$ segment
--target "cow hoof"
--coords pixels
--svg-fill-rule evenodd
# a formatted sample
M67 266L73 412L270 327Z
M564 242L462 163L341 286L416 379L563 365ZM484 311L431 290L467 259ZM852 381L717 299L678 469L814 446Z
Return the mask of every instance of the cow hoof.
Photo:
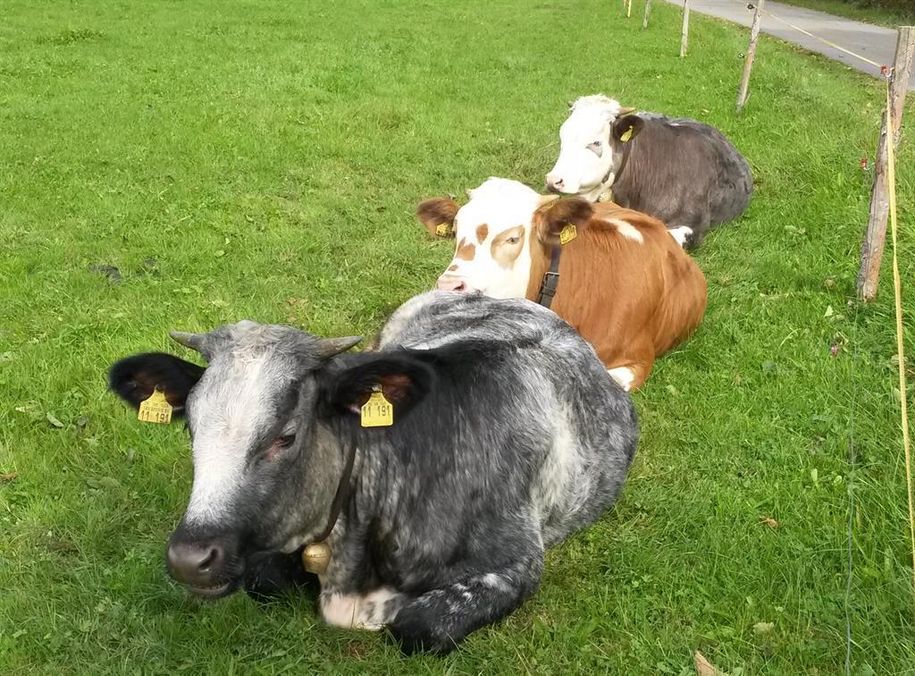
M372 631L379 631L397 614L403 602L403 597L392 588L382 587L366 594L358 594L323 591L319 599L319 606L323 618L329 625L349 629L360 629Z
M388 626L388 632L391 637L398 645L403 654L410 655L423 652L444 655L457 648L457 642L449 637L440 635L432 627L398 617L393 623Z

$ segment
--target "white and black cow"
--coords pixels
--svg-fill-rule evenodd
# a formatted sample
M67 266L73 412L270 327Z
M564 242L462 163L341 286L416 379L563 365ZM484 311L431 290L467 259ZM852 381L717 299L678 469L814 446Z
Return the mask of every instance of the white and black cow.
M593 202L609 198L621 206L646 213L666 223L672 235L688 249L697 246L711 227L737 218L748 206L753 188L752 173L747 161L717 129L692 119L667 117L651 113L632 114L615 100L602 95L581 97L572 104L569 116L560 128L560 155L545 179L548 190L559 193L579 195Z
M170 539L167 554L169 572L193 592L211 598L225 595L244 585L252 595L298 581L302 575L295 562L302 547L324 537L332 552L328 569L320 576L320 614L333 626L389 630L407 652L420 649L446 653L471 632L509 614L539 587L545 549L599 518L618 496L636 447L637 423L632 401L608 375L592 348L552 312L526 300L499 300L473 294L433 291L408 301L386 322L376 352L345 354L357 338L323 339L290 327L241 322L203 334L172 334L179 342L198 351L209 364L206 368L163 353L142 354L119 361L110 371L111 388L135 406L161 387L178 413L185 413L192 440L194 480L186 513ZM394 406L393 426L362 428L358 410L378 388Z

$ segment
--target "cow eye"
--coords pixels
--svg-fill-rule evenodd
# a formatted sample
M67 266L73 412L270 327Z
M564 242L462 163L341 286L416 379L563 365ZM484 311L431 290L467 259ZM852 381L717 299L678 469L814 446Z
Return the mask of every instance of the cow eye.
M278 448L287 448L293 444L295 440L295 434L291 434L287 435L282 435L275 438L273 442L273 445Z
M594 153L599 157L602 155L602 144L600 140L588 144L587 148Z
M519 236L515 236L513 237L507 238L505 241L506 243L511 245L516 244L520 241L520 237Z

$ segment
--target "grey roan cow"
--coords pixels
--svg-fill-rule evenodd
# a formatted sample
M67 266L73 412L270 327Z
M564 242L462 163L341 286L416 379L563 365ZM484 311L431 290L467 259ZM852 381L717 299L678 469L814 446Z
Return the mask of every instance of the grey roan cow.
M617 101L601 95L581 97L572 104L570 114L560 129L560 156L546 178L547 188L554 192L580 195L593 202L609 197L619 205L646 213L664 222L674 237L688 249L699 245L710 227L736 218L747 208L753 189L752 174L747 161L719 131L709 125L686 118L676 119L650 113L629 114Z
M636 447L638 422L630 399L610 377L590 346L552 312L525 300L496 300L479 295L436 291L413 298L395 312L381 332L377 352L345 353L359 338L321 339L295 328L243 321L202 334L172 334L177 341L198 351L209 364L205 368L164 353L139 354L115 363L109 375L112 388L134 407L160 386L178 414L185 414L192 441L194 478L187 511L168 542L167 561L170 574L196 594L218 598L243 586L256 597L302 582L300 550L330 528L331 564L320 577L320 613L330 625L388 630L404 650L449 651L471 632L509 614L538 588L546 548L596 520L617 498ZM393 426L362 428L358 411L377 386L394 406Z

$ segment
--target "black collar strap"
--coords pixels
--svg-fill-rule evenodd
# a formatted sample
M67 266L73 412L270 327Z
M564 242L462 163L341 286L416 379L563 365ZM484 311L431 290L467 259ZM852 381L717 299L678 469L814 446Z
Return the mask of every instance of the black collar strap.
M631 148L633 140L632 139L624 144L621 162L619 167L614 176L614 182L616 182L622 175L628 163L631 152Z
M343 471L338 487L331 506L329 520L327 526L322 533L312 541L316 543L326 540L330 535L335 526L344 503L349 494L349 486L355 459L356 451L356 447L354 443L348 452Z
M539 293L537 303L549 309L558 288L559 278L559 267L561 252L561 245L555 245L552 247L550 267L543 277Z

